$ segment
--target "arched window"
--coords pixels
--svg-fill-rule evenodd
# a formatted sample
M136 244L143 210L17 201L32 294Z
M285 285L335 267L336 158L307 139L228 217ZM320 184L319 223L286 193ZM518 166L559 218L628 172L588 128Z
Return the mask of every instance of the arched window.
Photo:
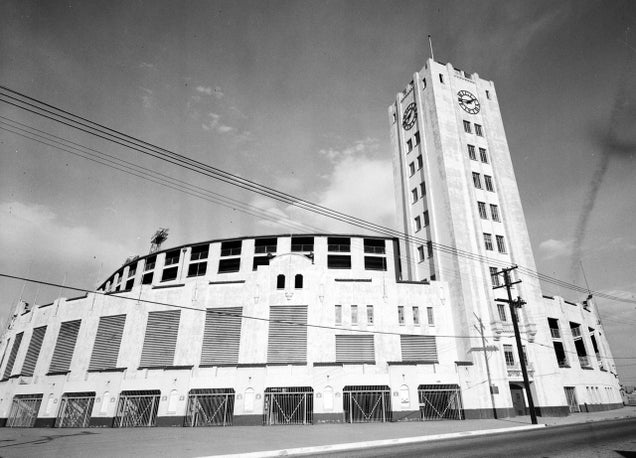
M247 412L252 412L254 409L254 390L250 387L245 390L244 395L244 411Z
M334 395L333 388L330 386L326 386L323 393L323 408L325 411L329 411L333 410L334 400Z
M280 273L277 277L277 289L284 289L285 287L285 275L281 274Z
M176 413L177 410L178 394L177 390L172 390L170 393L169 397L168 408L168 413Z
M302 289L303 287L303 275L301 274L296 274L295 277L294 285L295 289Z
M108 410L108 404L110 400L110 394L107 390L103 395L100 410L100 414L106 414Z

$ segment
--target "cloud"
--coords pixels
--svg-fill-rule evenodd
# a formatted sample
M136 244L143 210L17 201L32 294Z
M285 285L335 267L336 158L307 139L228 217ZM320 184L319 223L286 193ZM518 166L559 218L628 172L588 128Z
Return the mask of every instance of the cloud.
M143 107L149 109L147 108L152 108L155 104L155 99L153 91L147 88L143 87L140 86L140 90L141 89L143 93L141 96Z
M235 130L233 127L220 123L221 115L211 112L208 115L208 119L202 124L202 128L207 131L215 131L219 133L224 134Z
M368 137L368 138L361 140L356 140L353 144L341 149L328 148L319 150L319 154L323 155L333 163L341 161L345 158L355 155L370 154L377 150L379 143L377 139Z
M88 285L96 280L100 263L106 266L120 265L128 254L133 250L125 245L105 240L102 235L83 225L70 225L65 223L48 207L35 204L13 201L0 203L0 220L4 221L0 226L0 248L3 254L0 265L3 271L27 274L25 266L32 261L34 269L30 276L60 280L64 271L68 272L69 283ZM38 266L49 266L58 265L60 270L52 272L48 268L38 272ZM95 257L99 252L99 260ZM22 267L23 271L18 270Z
M154 64L145 62L141 62L139 65L140 68L155 69L156 67Z
M573 239L559 240L553 239L549 239L544 241L539 245L539 249L542 253L542 258L546 260L557 259L555 258L570 256L573 251Z
M209 96L213 96L218 99L222 99L224 96L224 94L220 86L217 86L213 88L209 86L204 86L200 85L195 88L197 92L205 94Z

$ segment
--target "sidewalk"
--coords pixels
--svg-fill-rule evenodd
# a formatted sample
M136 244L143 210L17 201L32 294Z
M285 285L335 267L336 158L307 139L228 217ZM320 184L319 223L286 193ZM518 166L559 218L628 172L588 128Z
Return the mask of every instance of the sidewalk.
M204 428L148 428L126 429L95 428L87 429L22 429L0 428L0 456L6 457L31 456L63 457L86 456L93 458L104 456L132 456L136 458L148 456L216 456L271 451L281 451L270 456L288 454L297 448L322 447L337 444L363 443L362 447L368 447L370 441L387 440L414 441L429 440L440 435L454 434L461 436L479 434L479 432L531 426L529 415L507 419L354 424L328 424L300 426L291 426ZM609 411L573 414L567 417L538 417L539 423L552 426L629 417L636 417L636 406ZM252 456L268 456L260 453Z

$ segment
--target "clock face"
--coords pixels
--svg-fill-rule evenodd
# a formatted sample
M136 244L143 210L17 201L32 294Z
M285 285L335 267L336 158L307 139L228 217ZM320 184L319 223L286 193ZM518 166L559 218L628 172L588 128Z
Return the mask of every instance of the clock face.
M415 102L409 104L404 112L403 116L402 125L405 130L410 130L415 124L417 118L417 114Z
M471 114L477 114L480 110L480 104L477 98L471 92L464 90L458 91L458 101L461 108L467 112Z

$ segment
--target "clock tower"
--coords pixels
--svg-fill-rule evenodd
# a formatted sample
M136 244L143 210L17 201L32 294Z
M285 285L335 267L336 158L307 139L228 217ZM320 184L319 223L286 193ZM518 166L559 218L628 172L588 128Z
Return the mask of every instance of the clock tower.
M512 332L500 332L502 323L510 323L506 309L494 300L505 296L505 290L493 290L499 277L491 275L504 267L519 265L520 284L515 285L514 295L522 297L528 304L518 311L522 338L546 345L527 345L528 358L542 375L533 381L533 390L556 381L557 368L549 348L551 344L544 303L538 279L527 272L537 272L494 83L467 72L429 58L425 65L396 97L388 110L393 150L393 165L399 223L407 239L401 242L402 280L431 282L442 281L448 283L455 335L476 337L455 339L458 364L473 368L475 379L483 380L486 369L483 365L483 346L477 331L483 323L485 336L501 336L496 342L499 348L491 368L494 378L506 380L505 363L500 363L505 346L514 343ZM539 403L560 403L539 394ZM483 384L482 401L488 398L487 384Z

